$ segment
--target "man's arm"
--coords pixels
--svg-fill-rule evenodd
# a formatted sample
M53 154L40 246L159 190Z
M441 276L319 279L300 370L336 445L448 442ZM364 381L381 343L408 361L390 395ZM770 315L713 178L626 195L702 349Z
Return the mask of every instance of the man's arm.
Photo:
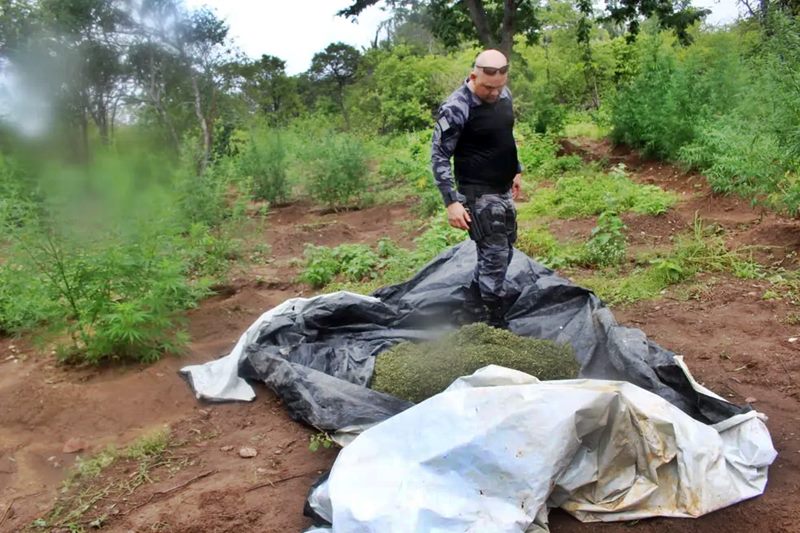
M466 119L462 110L447 103L440 108L437 121L434 127L431 155L431 161L434 180L441 194L446 207L455 201L455 186L451 164L451 160L463 128Z
M461 229L468 230L471 219L469 214L458 200L450 161L467 118L468 106L452 105L448 102L440 108L434 129L431 156L432 169L435 182L442 196L444 203L447 208L448 220L451 226Z

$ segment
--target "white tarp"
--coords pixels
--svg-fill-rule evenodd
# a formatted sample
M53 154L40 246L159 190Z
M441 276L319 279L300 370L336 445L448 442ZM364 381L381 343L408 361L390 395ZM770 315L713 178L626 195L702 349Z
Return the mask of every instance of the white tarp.
M547 507L561 507L582 521L620 521L656 516L695 517L764 493L768 467L777 456L766 427L755 410L712 426L698 422L662 398L624 381L576 380L541 382L527 374L491 365L453 383L445 392L369 428L339 453L328 480L311 496L310 503L320 515L331 520L335 532L519 532L546 529Z

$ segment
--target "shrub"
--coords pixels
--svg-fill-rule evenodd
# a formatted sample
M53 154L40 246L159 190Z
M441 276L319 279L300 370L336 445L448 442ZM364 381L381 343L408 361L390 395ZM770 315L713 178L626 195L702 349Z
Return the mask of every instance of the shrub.
M313 147L313 159L309 161L310 175L308 186L310 193L314 199L325 204L330 208L337 209L346 207L363 194L367 184L366 178L368 173L366 145L354 137L341 134L328 136Z
M108 360L154 361L166 352L179 350L187 341L182 329L182 311L194 305L206 293L211 281L224 273L233 244L219 224L228 218L225 199L226 180L213 166L193 181L188 166L182 165L177 169L158 157L122 157L117 154L99 154L89 167L47 167L38 178L41 193L26 219L4 220L3 235L9 239L0 268L0 331L17 333L29 329L47 328L56 340L58 356L64 361L97 363Z
M615 211L604 211L598 218L597 225L592 231L591 236L585 247L586 252L584 258L587 264L602 266L610 266L620 264L625 257L626 245L626 239L622 229L626 227Z
M335 277L341 274L346 279L352 282L357 282L376 275L375 270L379 263L379 256L366 245L354 244L345 244L333 248L311 245L307 246L305 253L306 265L300 276L301 281L306 282L317 288L323 287L333 281Z
M256 200L266 200L272 203L281 203L287 201L289 194L289 189L287 179L287 151L280 131L256 131L251 132L249 140L236 160L239 174L249 181L252 195Z
M529 203L520 207L520 216L522 220L541 215L552 215L562 218L597 215L607 210L610 204L619 212L632 211L638 213L656 215L666 212L677 200L675 194L666 192L654 185L638 185L628 178L624 166L619 165L608 174L602 173L592 167L585 167L578 171L569 173L557 180L554 187L541 188L536 191Z

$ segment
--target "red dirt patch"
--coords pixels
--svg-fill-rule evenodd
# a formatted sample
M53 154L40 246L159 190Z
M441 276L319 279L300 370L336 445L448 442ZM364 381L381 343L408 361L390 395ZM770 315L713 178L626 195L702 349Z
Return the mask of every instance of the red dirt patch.
M185 357L168 357L150 366L134 365L114 368L78 370L59 367L50 355L38 354L26 343L0 337L0 505L1 531L17 531L49 511L60 484L76 457L94 454L109 444L123 446L142 434L168 424L178 429L197 423L197 412L210 411L209 422L214 428L208 444L209 454L201 447L202 462L180 472L188 477L202 467L219 471L171 498L160 498L125 517L126 527L112 517L110 530L143 530L154 524L167 524L161 531L298 531L305 522L301 512L305 495L317 472L330 466L331 453L311 454L307 449L309 430L291 421L270 392L261 387L256 403L203 406L197 402L178 371L181 367L214 359L228 352L245 329L266 310L292 297L314 291L295 281L298 269L289 262L301 256L306 243L334 246L348 241L374 244L384 236L407 246L413 237L401 224L415 219L408 202L339 213L321 213L305 203L273 209L261 234L271 249L268 262L235 272L232 281L188 314L191 343ZM202 506L201 494L225 493L232 487L246 487L256 479L276 479L299 471L312 473L283 483L279 489L268 487L251 492L236 501L253 507L232 512L224 499L220 505L210 505L216 499L208 494ZM262 448L258 458L250 461L216 452L226 443ZM86 440L89 448L77 454L62 454L63 443L74 437ZM143 487L135 495L146 497L165 487L161 484ZM293 447L282 454L276 451L291 441Z

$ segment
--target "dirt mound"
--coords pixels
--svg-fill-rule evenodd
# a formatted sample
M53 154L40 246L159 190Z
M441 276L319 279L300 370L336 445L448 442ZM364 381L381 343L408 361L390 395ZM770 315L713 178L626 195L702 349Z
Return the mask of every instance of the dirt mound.
M761 224L746 230L732 237L728 245L734 248L748 248L752 253L755 260L762 264L790 268L797 268L800 264L800 222L794 221L782 221L765 221Z

